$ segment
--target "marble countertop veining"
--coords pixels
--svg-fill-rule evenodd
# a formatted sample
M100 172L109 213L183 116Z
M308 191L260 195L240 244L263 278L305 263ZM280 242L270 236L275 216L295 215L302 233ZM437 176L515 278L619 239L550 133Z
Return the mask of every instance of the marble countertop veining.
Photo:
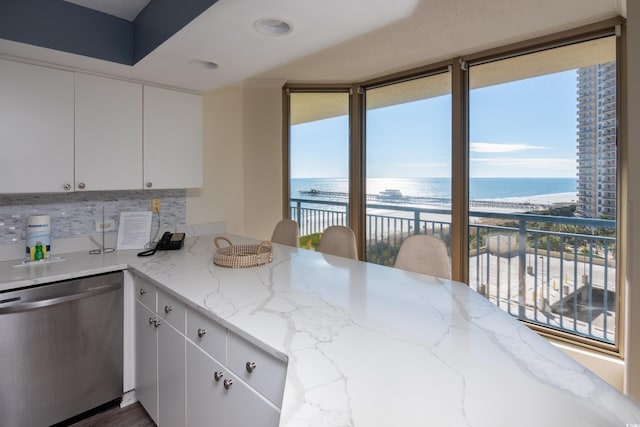
M0 261L0 291L127 268L144 275L235 330L252 337L289 360L280 425L289 427L336 426L622 426L640 423L640 406L463 284L275 244L272 264L248 269L228 269L213 265L213 237L188 238L183 250L159 253L149 258L136 257L136 251L122 251L101 255L82 253L63 254L64 261L34 266L13 267L17 261ZM247 241L237 236L230 236L233 242Z

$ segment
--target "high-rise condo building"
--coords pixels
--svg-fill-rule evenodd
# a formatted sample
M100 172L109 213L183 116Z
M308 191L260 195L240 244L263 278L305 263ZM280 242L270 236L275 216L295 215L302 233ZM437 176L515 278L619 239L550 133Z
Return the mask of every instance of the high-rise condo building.
M577 88L578 120L577 145L578 156L577 169L577 180L578 200L576 214L581 217L616 219L616 71L616 62L609 62L578 69Z

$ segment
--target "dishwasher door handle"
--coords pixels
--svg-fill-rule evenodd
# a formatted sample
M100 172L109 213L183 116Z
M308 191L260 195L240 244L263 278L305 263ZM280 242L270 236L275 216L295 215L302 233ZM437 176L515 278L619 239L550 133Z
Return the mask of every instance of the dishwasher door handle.
M4 314L17 313L64 303L89 297L117 290L121 288L121 283L115 283L92 288L78 292L74 292L61 296L38 300L19 302L13 304L5 307L0 307L0 315Z

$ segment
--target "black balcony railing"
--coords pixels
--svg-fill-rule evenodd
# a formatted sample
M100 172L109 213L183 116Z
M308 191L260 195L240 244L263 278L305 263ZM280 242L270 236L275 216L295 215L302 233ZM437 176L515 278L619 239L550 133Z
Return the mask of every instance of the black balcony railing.
M615 343L616 335L616 221L598 219L481 211L482 207L535 210L545 206L473 200L470 204L469 247L469 286L513 316L523 320L557 330L611 344ZM442 198L442 208L410 206L392 202L367 204L366 223L366 260L385 265L393 265L398 248L407 236L418 233L426 233L438 236L450 247L451 212L446 200ZM290 216L298 222L301 236L322 232L328 225L348 225L348 202L339 200L329 201L306 199L291 199Z

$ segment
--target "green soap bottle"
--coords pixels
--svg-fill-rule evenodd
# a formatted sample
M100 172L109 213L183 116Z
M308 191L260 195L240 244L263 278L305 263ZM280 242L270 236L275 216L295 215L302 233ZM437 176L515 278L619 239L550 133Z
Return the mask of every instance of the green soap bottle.
M36 260L40 260L44 258L43 247L42 243L41 242L37 242L36 244L34 258Z

